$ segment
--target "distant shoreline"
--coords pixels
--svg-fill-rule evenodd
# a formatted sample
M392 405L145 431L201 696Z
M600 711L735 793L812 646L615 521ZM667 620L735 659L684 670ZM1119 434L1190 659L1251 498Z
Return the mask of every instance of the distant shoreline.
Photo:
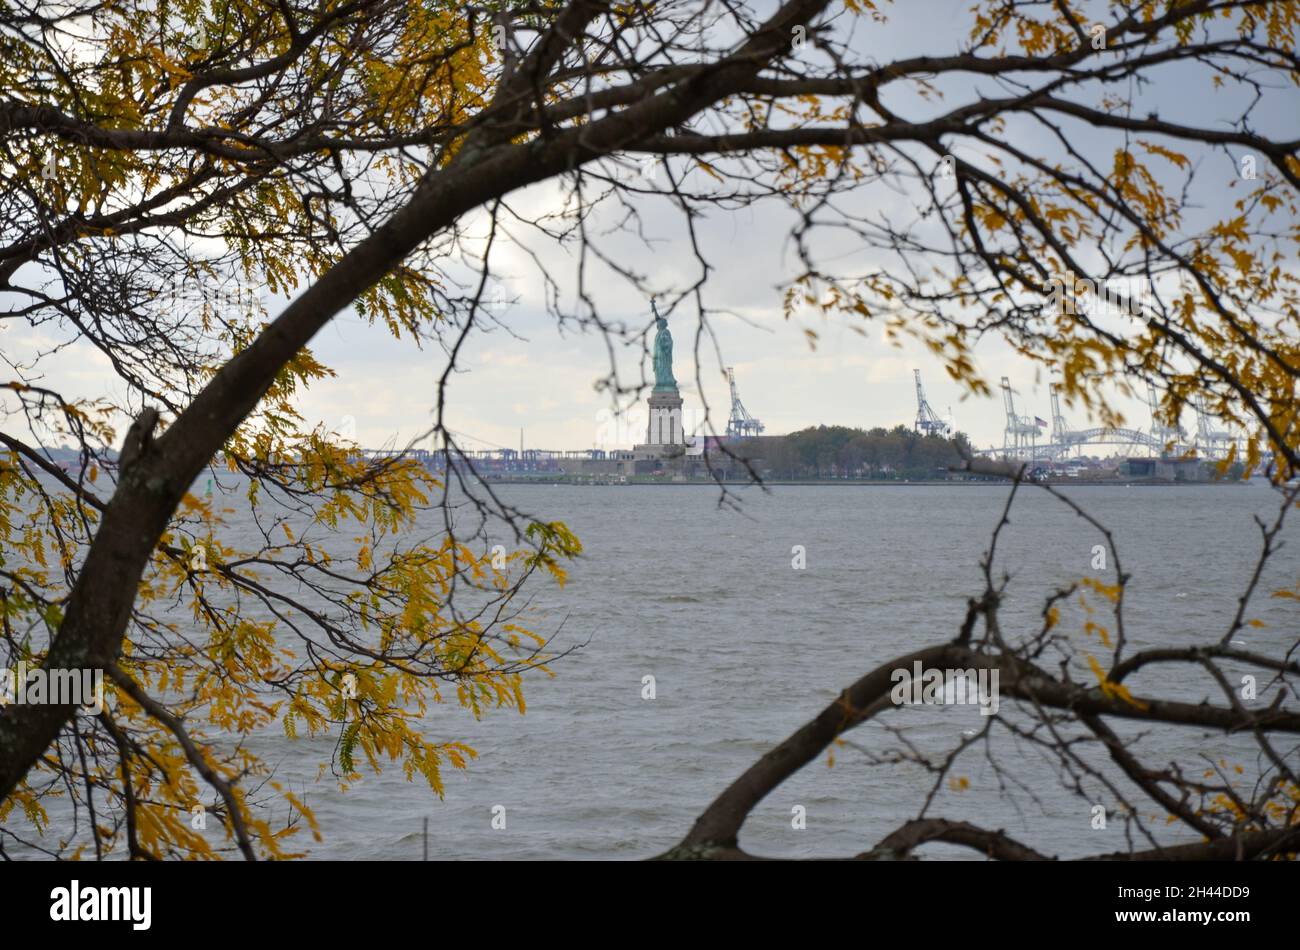
M689 487L803 486L870 487L891 488L952 486L972 487L987 486L1005 486L1009 480L990 479L978 480L945 480L795 479L765 479L760 483L749 480L726 479L719 481L708 479L694 479L681 481L649 479L621 481L586 477L556 478L483 477L479 480L489 484L510 484L587 487L633 487L656 486ZM1112 479L1108 480L1048 479L1041 482L1030 482L1026 479L1026 484L1047 484L1052 486L1125 488L1142 487L1235 486L1248 485L1248 481L1234 480L1174 481L1149 479Z

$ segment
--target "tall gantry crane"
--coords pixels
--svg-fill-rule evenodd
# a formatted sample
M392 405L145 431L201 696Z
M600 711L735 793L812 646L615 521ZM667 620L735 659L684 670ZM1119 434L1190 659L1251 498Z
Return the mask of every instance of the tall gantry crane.
M1058 387L1054 383L1049 386L1052 414L1052 429L1051 436L1053 444L1057 447L1058 454L1066 455L1071 447L1081 441L1080 434L1071 429L1062 412Z
M941 419L928 403L924 392L919 369L914 369L914 373L918 408L915 426L916 432L928 435L938 435L945 438L951 438L952 428L950 423Z
M1237 440L1231 431L1212 429L1213 417L1207 410L1204 395L1196 397L1194 404L1197 420L1197 442L1205 457L1216 459L1226 458Z
M1001 381L1006 419L1003 451L1005 455L1018 457L1033 452L1039 430L1034 417L1017 415L1015 408L1012 390L1007 377L1002 377Z
M761 434L765 427L758 419L751 416L741 402L736 384L734 370L731 366L726 368L730 389L731 404L730 417L727 425L726 434L728 438L742 438Z
M1176 447L1180 444L1185 443L1187 434L1180 424L1170 425L1162 421L1159 412L1159 399L1154 383L1148 381L1148 400L1151 412L1152 424L1151 432L1154 439L1160 443L1162 447L1172 444Z

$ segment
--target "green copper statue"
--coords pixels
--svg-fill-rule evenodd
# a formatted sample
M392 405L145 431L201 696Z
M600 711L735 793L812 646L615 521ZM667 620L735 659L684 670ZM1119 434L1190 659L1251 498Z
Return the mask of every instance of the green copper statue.
M653 363L655 378L654 391L676 391L677 387L672 368L673 341L665 319L659 315L653 301L650 301L658 329L654 340Z

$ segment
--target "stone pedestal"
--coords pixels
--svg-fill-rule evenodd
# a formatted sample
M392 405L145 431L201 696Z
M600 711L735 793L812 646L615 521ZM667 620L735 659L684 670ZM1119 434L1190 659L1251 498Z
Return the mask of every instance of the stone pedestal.
M649 415L646 440L646 445L677 446L685 444L685 439L682 422L682 398L677 389L663 391L655 390L648 399Z

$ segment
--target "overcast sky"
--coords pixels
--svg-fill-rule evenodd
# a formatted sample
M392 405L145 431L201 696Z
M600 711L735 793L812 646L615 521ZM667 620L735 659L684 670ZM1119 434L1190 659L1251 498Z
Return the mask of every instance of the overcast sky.
M705 229L706 255L718 270L705 293L712 306L739 312L747 319L720 316L711 319L726 365L734 366L745 407L775 434L824 423L869 427L912 423L916 409L912 368L921 368L931 404L942 414L951 404L958 427L984 441L1001 436L1001 407L992 401L963 403L938 362L914 345L900 349L884 343L880 325L868 325L865 339L839 317L785 321L777 276L796 272L778 215L745 211L718 217ZM589 448L618 436L627 448L636 437L635 423L611 433L610 398L593 387L609 368L606 346L596 333L561 332L533 301L540 297L540 286L522 259L514 270L504 263L513 302L499 317L515 335L499 330L475 336L462 355L465 371L455 377L449 391L450 427L489 446L518 446L522 428L525 446L535 448ZM340 370L339 378L314 385L304 404L311 417L329 421L354 416L358 440L367 446L414 435L427 420L437 377L445 365L441 351L420 353L350 315L338 319L313 342L321 359ZM682 310L669 321L674 334L674 367L689 413L702 411L694 349L696 314ZM639 325L651 320L649 304L612 280L601 286L604 313ZM1032 368L1001 345L982 347L982 369L995 377L1005 373L1028 390ZM721 428L725 426L729 395L711 348L702 351L704 392ZM696 266L684 241L666 241L643 266L650 272L693 273ZM641 353L630 347L623 351L622 373L639 380ZM667 225L673 214L648 212L647 221ZM813 327L821 336L814 350L802 331Z
M880 323L862 325L866 336L853 332L843 317L783 319L780 284L799 271L789 239L791 212L772 204L733 212L717 210L696 226L703 253L715 270L705 292L708 305L739 314L712 319L725 365L734 366L744 404L774 434L823 423L865 427L911 425L917 413L912 368L920 368L930 403L980 446L1001 444L1004 418L996 381L1007 375L1018 395L1018 412L1051 420L1046 380L1035 378L1035 367L998 340L986 339L976 351L978 369L995 389L994 399L966 400L935 359L915 344L886 344ZM522 432L525 447L557 449L628 447L642 437L634 415L621 428L611 422L609 397L593 387L610 369L605 344L595 333L561 332L540 305L542 288L534 264L518 248L504 247L492 259L513 300L498 316L504 327L475 335L464 349L460 372L451 383L447 423L470 448L518 447ZM368 447L405 442L427 428L444 353L393 340L385 328L369 326L349 310L332 321L311 344L318 357L339 376L315 384L301 401L307 419L337 431L349 430ZM876 60L959 49L969 18L968 3L927 0L887 7L891 26L859 25L856 42ZM688 286L699 271L677 212L662 199L638 204L653 245L648 248L619 235L602 236L602 244L661 288ZM1235 104L1230 94L1212 92L1207 74L1168 76L1139 97L1143 108L1159 108L1164 118L1202 121L1207 102L1221 101L1226 115ZM50 380L73 394L92 395L121 390L99 353L78 344L49 362ZM702 411L694 348L695 313L683 308L669 322L675 337L675 372L683 390L688 426ZM602 315L649 326L649 301L598 269L589 280L599 297ZM705 390L719 431L725 426L728 406L726 383L710 348L703 369ZM565 293L573 290L574 258L566 251L531 240ZM525 211L548 208L557 200L558 186L548 182L509 199ZM947 108L975 94L1005 94L994 78L966 81L936 108ZM861 199L879 201L884 214L912 215L908 201L876 187ZM1293 128L1300 106L1293 88L1286 108L1265 110L1257 124L1265 132L1270 118ZM634 379L641 375L639 350L624 350L621 371ZM1143 407L1128 404L1130 424L1145 428L1151 423ZM9 337L10 349L35 348L53 339ZM1224 193L1201 210L1213 216L1237 195ZM1095 144L1106 165L1117 140L1109 135ZM821 336L815 351L802 331L808 327ZM1029 133L1016 144L1034 153L1036 142ZM913 103L908 117L920 118L922 106ZM1066 410L1075 426L1088 420ZM828 249L847 257L859 249ZM1092 146L1082 134L1080 148Z
M912 341L899 346L884 341L880 323L866 324L861 336L841 317L784 320L780 284L799 271L789 237L792 214L772 203L735 212L715 211L696 227L704 256L715 269L705 292L707 305L741 315L712 319L725 365L734 365L744 406L775 434L823 423L867 427L911 424L917 414L912 370L919 367L931 405L981 446L1001 444L1005 418L996 382L1009 376L1020 414L1052 419L1046 380L1037 376L1035 367L997 339L984 339L976 350L978 369L995 389L994 398L965 400L934 357ZM449 425L482 447L519 446L547 448L629 447L641 438L637 414L622 426L612 424L609 399L592 385L609 371L605 343L595 334L561 333L541 309L541 283L528 256L508 248L494 260L515 301L499 317L515 336L499 330L475 337L464 352L464 371L451 383ZM333 322L313 344L322 358L340 371L339 378L314 387L304 403L310 416L332 426L353 416L358 440L371 446L414 436L427 420L443 355L393 343L384 332L347 315ZM960 49L970 22L969 2L927 0L883 6L891 21L883 27L863 19L855 27L853 47L874 60ZM638 203L653 250L616 235L602 237L602 247L661 287L686 286L699 272L678 214L663 199ZM1131 90L1137 115L1156 109L1164 119L1203 124L1208 107L1232 116L1244 101L1238 93L1213 88L1208 70L1165 69L1151 87ZM683 309L669 321L675 337L675 369L684 397L688 424L702 412L694 352L695 312ZM649 302L610 275L589 280L599 294L602 314L649 326ZM913 119L952 106L975 95L1006 95L997 78L960 78L941 102L889 101ZM1253 122L1260 131L1294 133L1300 106L1294 86L1260 105ZM729 398L716 356L706 347L700 375L718 429L725 426ZM1188 213L1189 228L1220 217L1238 195L1223 188L1195 195L1200 207ZM545 242L528 241L563 288L573 290L574 259ZM1119 138L1076 127L1074 145L1106 168ZM879 186L859 196L885 215L915 217L909 201ZM550 182L510 198L524 211L545 209L557 201L558 188ZM1202 179L1215 183L1234 178L1230 160L1220 153L1194 157L1207 163ZM1052 154L1052 145L1038 130L1014 131L1018 147ZM1145 407L1116 398L1133 426L1151 425ZM621 372L640 379L641 352L627 350ZM860 249L821 245L827 259L846 259ZM814 328L821 338L814 351L803 329ZM1080 427L1089 420L1067 409L1068 421ZM1183 424L1194 430L1190 411Z

